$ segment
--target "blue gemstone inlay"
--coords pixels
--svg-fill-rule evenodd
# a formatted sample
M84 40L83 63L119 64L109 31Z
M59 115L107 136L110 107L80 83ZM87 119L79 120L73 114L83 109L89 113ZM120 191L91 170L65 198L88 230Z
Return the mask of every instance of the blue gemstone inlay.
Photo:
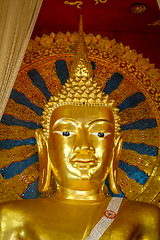
M40 124L38 124L35 122L26 121L18 119L10 115L3 115L2 120L1 118L1 123L5 124L9 126L15 125L29 128L34 130L38 128L42 128L42 125Z
M116 71L106 83L106 85L104 89L103 88L103 92L105 92L105 94L109 94L107 95L111 94L111 92L118 88L119 85L122 81L124 77L123 75L117 72Z
M148 128L155 128L157 125L157 123L155 119L151 118L152 119L142 119L132 123L126 124L122 124L121 127L121 131L128 130L137 129L144 130Z
M57 73L57 75L60 80L62 85L64 85L66 83L68 78L69 78L69 73L66 62L65 60L58 60L55 62Z
M38 198L41 194L38 190L38 186L39 180L38 178L35 182L31 183L27 189L21 196L23 199L34 199Z
M46 98L48 102L51 96L51 93L50 92L46 86L44 79L43 79L36 69L32 69L34 70L29 71L27 74L32 81L35 86L42 92L45 97L46 97Z
M36 105L29 100L24 94L19 92L15 89L12 89L12 91L10 96L11 100L12 98L16 103L21 104L29 108L34 111L37 115L41 116L44 109Z
M116 107L119 108L119 112L122 112L123 110L127 110L126 109L135 107L140 103L144 101L145 101L146 98L145 97L142 92L138 92L136 93L131 96L127 97L124 101L125 102L123 102L118 106Z
M19 162L14 162L10 164L11 165L5 167L1 169L1 173L4 179L8 179L13 177L18 174L19 174L25 170L23 169L25 169L31 165L39 161L38 157L38 153L33 154L30 158L23 160Z
M144 143L137 144L133 143L125 142L123 144L123 148L126 149L133 150L140 154L152 156L157 156L158 152L158 148L154 146L144 144Z
M142 184L140 185L144 185L148 179L148 175L142 171L141 170L140 171L138 167L134 166L130 166L129 164L125 163L124 162L120 160L119 163L119 168L120 168L124 171L125 171L128 177L135 180L136 182Z
M7 139L0 142L0 149L8 149L8 150L14 147L24 145L35 145L36 143L36 139L34 138L28 138L30 139L18 140Z

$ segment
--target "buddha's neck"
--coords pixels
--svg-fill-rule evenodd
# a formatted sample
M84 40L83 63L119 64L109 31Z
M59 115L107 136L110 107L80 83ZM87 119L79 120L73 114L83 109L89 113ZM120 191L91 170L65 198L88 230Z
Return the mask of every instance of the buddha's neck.
M77 200L84 200L99 201L104 199L104 196L101 190L99 189L97 189L85 191L71 190L73 189L66 188L59 186L58 185L58 189L56 193L56 196L60 198L60 199Z

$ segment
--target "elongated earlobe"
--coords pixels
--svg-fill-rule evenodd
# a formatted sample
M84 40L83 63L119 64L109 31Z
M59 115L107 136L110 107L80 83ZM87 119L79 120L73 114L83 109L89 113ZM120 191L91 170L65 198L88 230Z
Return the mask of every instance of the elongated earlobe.
M120 156L123 142L122 136L120 136L120 137L116 139L114 148L113 149L113 153L111 163L109 175L109 183L111 191L115 194L119 194L120 192L119 187L117 183L117 173L118 169L119 161Z
M115 194L119 194L120 193L118 184L117 183L117 170L114 165L114 158L115 154L113 152L114 157L113 155L113 161L112 159L111 164L110 169L111 167L109 174L109 183L111 191Z
M50 184L51 172L51 164L50 159L48 155L48 142L46 140L42 129L37 129L35 133L38 148L38 152L40 164L40 172L39 181L38 190L41 192L46 192L48 189Z

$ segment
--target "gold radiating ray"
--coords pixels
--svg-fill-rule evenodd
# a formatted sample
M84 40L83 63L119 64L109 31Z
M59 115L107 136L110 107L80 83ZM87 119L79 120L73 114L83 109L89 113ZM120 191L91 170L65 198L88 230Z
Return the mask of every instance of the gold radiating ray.
M35 130L27 128L28 127L25 127L14 125L9 126L1 123L0 126L0 141L2 141L8 139L16 140L20 139L19 140L31 138L35 137Z
M15 89L20 92L25 94L26 97L33 103L42 108L44 108L45 104L47 103L47 99L46 98L40 90L35 86L33 84L31 80L27 74L28 73L24 74L19 78L15 81L14 88Z
M9 183L5 181L1 174L0 175L0 197L1 195L0 199L0 203L6 202L8 201L19 200L23 199L19 196L21 195L19 195L13 191L13 186L11 185L9 185Z
M125 197L129 199L133 197L136 194L142 189L143 185L140 185L142 184L136 182L135 180L128 177L126 173L127 172L125 172L121 169L119 167L118 172L118 184L120 187L122 192L125 193Z
M157 156L153 156L145 155L140 154L135 151L126 149L122 149L121 158L122 161L129 164L129 165L138 167L141 171L145 172L148 176L150 176L154 168L155 164L157 160ZM119 175L118 178L120 178Z
M37 123L38 124L42 123L41 122L41 116L39 116L32 110L25 106L21 104L16 103L13 99L9 99L9 100L5 109L4 114L7 115L11 115L18 119L20 119L26 121L32 121Z
M147 100L146 98L146 100L140 103L135 107L126 109L119 113L119 115L121 119L122 124L129 123L137 121L141 119L146 119L155 118L155 116L153 112L152 111L151 106L149 106L149 104Z
M135 93L139 91L138 90L136 86L135 87L131 81L128 81L128 79L124 78L120 84L119 84L118 88L113 91L109 96L109 98L114 99L115 101L116 106L122 103L126 98L131 96Z
M124 136L123 138L124 142L137 143L135 144L143 143L149 145L152 143L152 146L158 147L158 129L157 127L155 128L150 129L150 128L143 130L143 131L139 129L127 130L123 131L123 136Z
M39 176L39 162L37 162L33 164L32 165L25 169L24 170L20 175L23 176L26 181L27 183L28 181L28 184L35 182L38 178Z
M10 149L11 150L6 149L2 149L0 152L0 160L1 158L0 164L0 168L2 168L9 165L14 162L19 162L30 157L36 153L37 151L37 146L35 145L23 145L21 146L17 146Z

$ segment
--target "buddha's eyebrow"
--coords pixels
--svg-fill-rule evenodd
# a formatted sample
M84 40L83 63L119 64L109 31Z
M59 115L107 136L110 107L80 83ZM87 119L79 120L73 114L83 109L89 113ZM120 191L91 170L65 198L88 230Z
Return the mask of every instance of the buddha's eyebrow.
M79 124L80 123L76 120L72 118L61 118L57 120L54 124L52 128L53 129L54 129L58 126L57 125L65 123L70 123L74 125L76 128Z
M105 122L113 126L113 123L106 119L97 119L93 121L91 121L88 125L89 127L93 127L95 124L100 123L104 123Z

